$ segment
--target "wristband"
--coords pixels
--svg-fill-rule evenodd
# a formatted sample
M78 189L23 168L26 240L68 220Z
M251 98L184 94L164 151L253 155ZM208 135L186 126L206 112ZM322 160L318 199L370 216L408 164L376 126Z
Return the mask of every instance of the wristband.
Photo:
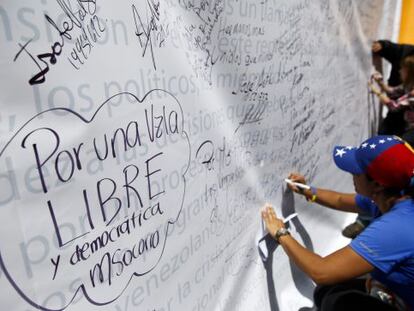
M290 235L290 231L289 233L288 229L284 228L281 228L277 230L275 234L274 238L279 245L280 243L279 239L283 236Z
M312 202L312 203L316 201L317 197L316 192L317 192L316 188L311 186L310 189L310 190L312 194L313 195L309 198L306 198L306 200Z

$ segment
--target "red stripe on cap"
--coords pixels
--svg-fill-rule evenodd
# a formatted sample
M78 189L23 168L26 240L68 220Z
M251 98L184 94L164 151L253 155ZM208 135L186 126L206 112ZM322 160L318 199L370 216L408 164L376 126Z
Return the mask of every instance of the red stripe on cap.
M413 176L414 164L414 153L402 143L395 145L383 152L373 160L367 168L367 172L371 178L386 187L399 189L403 189L409 185L411 177Z

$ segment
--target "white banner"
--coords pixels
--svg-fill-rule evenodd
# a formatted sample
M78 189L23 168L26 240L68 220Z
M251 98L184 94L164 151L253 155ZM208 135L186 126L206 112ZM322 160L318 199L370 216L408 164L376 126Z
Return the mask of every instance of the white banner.
M310 306L314 285L270 239L264 239L259 210L265 202L272 202L281 217L299 213L290 222L291 233L303 244L321 254L326 254L347 242L339 236L346 219L343 214L312 206L285 189L283 180L291 171L300 171L315 185L351 191L349 177L338 172L330 159L334 143L355 144L367 136L370 123L376 120L377 108L368 104L366 82L371 70L370 43L382 30L391 33L391 22L382 19L383 8L392 9L388 1L232 0L151 0L145 1L59 0L26 1L2 0L0 6L1 71L0 76L0 303L2 310L192 310L296 310L302 306Z

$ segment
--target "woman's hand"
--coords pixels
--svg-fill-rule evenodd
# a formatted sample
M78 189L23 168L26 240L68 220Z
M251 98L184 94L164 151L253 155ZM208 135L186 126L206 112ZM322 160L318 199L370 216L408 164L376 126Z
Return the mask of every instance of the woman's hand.
M372 44L371 49L372 47L372 52L377 53L382 50L382 46L380 42L376 41L375 40Z
M276 214L273 208L270 204L266 203L263 209L262 210L262 219L264 220L268 233L274 238L275 238L276 232L280 229L285 227L283 220L277 218Z
M383 81L383 77L381 73L377 72L373 73L371 77L373 77L371 78L377 82L381 82Z
M298 173L291 173L288 177L291 181L299 183L304 184L306 185L306 181L304 176ZM293 191L300 194L304 194L304 190L292 184L288 183L287 182L287 186Z

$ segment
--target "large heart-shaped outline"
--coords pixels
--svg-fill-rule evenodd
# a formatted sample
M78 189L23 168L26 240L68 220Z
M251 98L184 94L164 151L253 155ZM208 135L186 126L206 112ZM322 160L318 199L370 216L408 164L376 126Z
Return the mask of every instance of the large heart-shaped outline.
M182 106L176 97L168 91L161 89L152 89L145 94L141 100L135 95L129 92L120 92L111 96L100 105L89 120L77 112L65 107L57 107L45 110L35 115L22 125L8 141L0 152L0 158L1 158L9 146L20 132L35 119L42 115L56 111L66 112L76 116L82 121L87 124L93 122L95 118L105 105L106 105L114 98L125 95L134 98L138 104L143 104L147 97L154 92L163 92L172 97L179 106L182 118L182 122L181 126L183 137L186 141L188 145L188 156L186 169L181 176L183 183L183 192L180 206L176 218L172 220L168 218L166 226L164 241L160 255L158 259L150 269L142 273L134 272L129 278L121 292L113 299L105 301L97 301L90 297L84 284L80 285L76 290L71 298L66 305L58 309L50 309L38 304L25 294L21 288L17 284L9 272L4 262L1 250L0 251L0 267L4 272L7 279L19 295L31 306L40 310L49 311L61 311L66 309L74 300L80 290L89 303L98 306L103 306L111 303L117 300L126 290L134 277L144 276L152 271L157 267L163 256L168 236L168 228L177 221L181 213L183 207L186 191L186 180L185 176L189 168L191 157L191 146L188 135L184 128L185 121Z

